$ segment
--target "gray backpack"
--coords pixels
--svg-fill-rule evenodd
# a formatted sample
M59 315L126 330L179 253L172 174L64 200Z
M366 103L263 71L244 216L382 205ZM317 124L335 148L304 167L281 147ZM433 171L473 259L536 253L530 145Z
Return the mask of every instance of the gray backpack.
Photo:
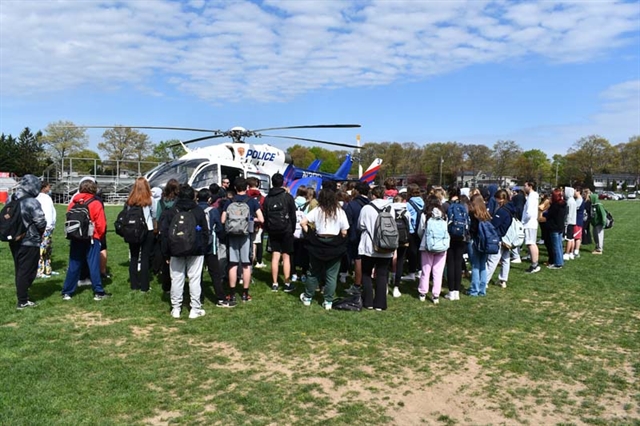
M250 209L248 204L244 202L235 201L230 203L226 210L227 217L225 223L225 230L228 235L248 235L249 231Z
M368 204L375 209L378 213L372 238L374 251L378 253L392 253L399 247L399 236L395 216L391 212L391 206L388 206L382 209L378 209L373 203Z

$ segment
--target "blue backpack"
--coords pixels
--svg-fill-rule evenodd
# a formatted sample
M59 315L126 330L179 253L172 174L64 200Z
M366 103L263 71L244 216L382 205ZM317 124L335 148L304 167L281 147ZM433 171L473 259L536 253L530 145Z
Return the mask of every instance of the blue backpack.
M492 223L489 221L480 221L479 224L478 235L477 240L475 246L478 251L488 254L496 254L500 252L500 247L501 239Z
M426 226L426 230L423 237L425 240L424 248L425 247L427 251L434 253L439 253L447 251L450 245L450 237L447 226L447 222L445 218L436 218L432 217L427 220Z
M448 231L452 239L457 240L465 240L468 236L468 232L470 220L466 209L460 202L454 202L450 204L447 212L448 224Z

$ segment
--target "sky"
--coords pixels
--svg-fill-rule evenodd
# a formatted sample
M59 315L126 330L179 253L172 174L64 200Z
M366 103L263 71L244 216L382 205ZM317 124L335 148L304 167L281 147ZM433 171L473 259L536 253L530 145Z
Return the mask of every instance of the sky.
M0 132L18 136L26 126L34 132L60 120L86 125L167 126L225 130L238 125L250 129L293 125L358 123L361 129L321 129L272 132L278 134L355 144L358 133L363 142L413 142L419 145L450 141L491 146L498 140L515 140L524 150L541 149L549 155L566 153L578 139L597 133L615 145L640 134L640 2L636 1L405 1L277 1L273 0L185 1L123 1L1 0L0 5ZM147 130L152 141L196 138L203 133ZM97 150L103 130L89 130L90 148ZM286 140L260 139L283 149L290 145Z

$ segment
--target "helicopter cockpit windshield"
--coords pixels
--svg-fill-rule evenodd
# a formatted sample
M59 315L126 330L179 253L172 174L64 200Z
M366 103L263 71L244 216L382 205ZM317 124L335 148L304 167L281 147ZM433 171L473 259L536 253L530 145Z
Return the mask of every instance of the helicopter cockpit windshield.
M151 177L149 181L150 186L164 188L167 182L172 178L181 183L188 183L190 178L193 173L203 162L209 161L205 159L190 159L188 160L176 160L162 165Z

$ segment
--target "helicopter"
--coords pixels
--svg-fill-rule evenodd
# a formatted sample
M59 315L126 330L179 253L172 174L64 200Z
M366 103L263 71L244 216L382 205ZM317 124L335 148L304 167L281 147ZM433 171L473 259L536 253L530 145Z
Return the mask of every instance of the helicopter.
M74 126L81 128L90 128L107 129L117 128L188 131L210 133L205 136L178 142L187 153L175 160L162 164L147 172L145 176L149 181L150 186L163 188L170 179L175 179L182 183L187 183L196 189L208 188L213 183L220 185L223 177L232 182L237 177L255 177L260 181L259 189L265 194L271 186L271 176L279 172L285 176L285 185L291 189L301 184L312 185L318 189L324 180L345 181L353 163L353 157L348 154L339 169L334 173L319 172L321 160L316 160L306 169L295 167L290 155L284 151L271 145L246 142L245 139L266 137L318 143L355 149L360 149L357 145L291 136L265 134L261 132L277 130L328 128L358 128L359 124L330 124L328 125L312 125L277 127L250 130L237 126L225 131L219 130L177 127L151 126ZM192 149L186 146L190 144L223 137L228 138L232 141ZM364 175L368 182L372 182L383 160L377 158Z

